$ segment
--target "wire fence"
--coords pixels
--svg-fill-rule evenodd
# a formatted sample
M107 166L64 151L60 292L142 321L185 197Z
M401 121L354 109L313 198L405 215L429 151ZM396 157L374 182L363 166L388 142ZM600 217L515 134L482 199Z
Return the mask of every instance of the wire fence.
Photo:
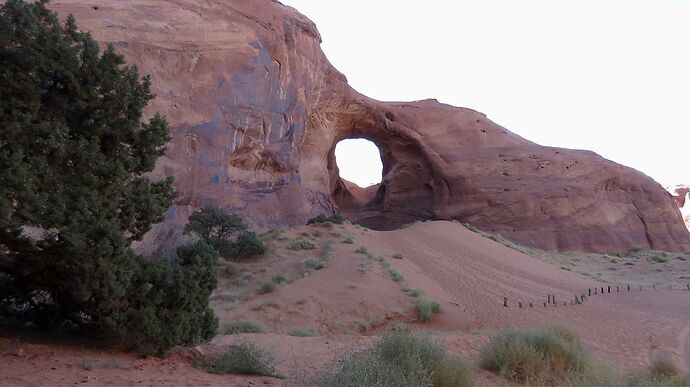
M507 308L511 307L526 308L532 308L541 306L545 307L552 306L582 305L588 299L595 296L602 296L608 294L623 293L648 290L656 291L659 290L681 290L690 291L690 284L686 284L685 288L674 287L670 285L666 287L660 287L655 284L651 286L633 285L622 285L618 284L612 285L606 285L591 287L580 293L568 296L558 295L555 293L546 293L546 301L535 302L533 301L527 302L519 301L511 303L508 297L503 296L503 306Z

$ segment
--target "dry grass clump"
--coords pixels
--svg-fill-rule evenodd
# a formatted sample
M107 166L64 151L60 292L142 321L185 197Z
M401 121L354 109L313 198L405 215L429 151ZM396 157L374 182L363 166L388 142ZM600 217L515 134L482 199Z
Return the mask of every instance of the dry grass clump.
M348 244L354 244L354 238L351 236L346 237L343 241L343 243Z
M641 374L636 374L628 375L626 387L690 387L690 374L683 374L673 362L666 358L656 357L647 371Z
M311 242L306 240L296 240L290 245L290 249L295 250L310 250L315 249L315 245Z
M427 336L417 333L406 331L385 333L377 344L369 350L354 353L349 356L331 372L323 376L319 382L318 386L333 387L369 386L386 387L416 387L421 386L444 387L468 387L474 385L469 364L448 354L445 348L435 343Z
M219 374L234 374L255 375L275 377L280 377L275 368L273 356L265 350L250 342L245 341L235 346L230 347L224 352L219 354L207 356L200 360L194 363L195 367L210 373Z
M254 333L261 333L266 332L262 324L258 322L249 320L235 320L229 322L224 325L222 330L224 334Z
M482 350L480 362L481 367L490 371L495 371L507 379L519 382L538 385L553 385L558 382L566 380L570 376L584 373L590 367L587 353L576 334L571 330L561 326L549 326L543 328L531 330L509 330L492 337L488 345Z
M418 321L424 323L430 323L433 319L433 315L441 312L441 307L439 303L434 301L425 300L421 300L417 303L418 317Z
M298 337L312 337L319 336L318 332L312 329L308 328L296 328L289 331L287 335Z

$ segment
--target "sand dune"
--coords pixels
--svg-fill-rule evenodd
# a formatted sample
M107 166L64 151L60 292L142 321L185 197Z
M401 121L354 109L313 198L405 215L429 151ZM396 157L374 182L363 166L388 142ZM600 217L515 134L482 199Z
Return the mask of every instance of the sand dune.
M425 222L394 231L375 231L349 225L315 225L292 228L269 236L270 253L261 261L233 265L233 274L222 278L212 303L223 324L236 319L254 320L263 324L267 332L259 334L222 335L196 350L179 349L170 359L139 359L135 356L58 344L1 343L0 385L34 385L46 380L97 385L154 384L159 385L247 385L249 380L261 385L267 378L209 375L190 367L190 359L199 353L216 351L242 340L251 340L269 349L276 356L278 368L285 376L313 374L332 362L337 353L372 344L377 334L403 323L435 331L452 352L474 358L492 331L506 328L538 326L550 321L562 321L578 330L595 359L613 363L626 369L645 366L656 353L664 353L690 370L690 292L619 287L618 292L593 295L580 305L569 303L577 295L587 294L587 289L609 285L528 256L469 230L461 224L450 222ZM408 291L414 287L423 290L423 297L440 303L443 311L429 324L417 323L416 299ZM254 291L277 274L283 275L289 282L266 294ZM304 261L309 258L325 260L325 268L304 273ZM319 337L294 337L287 335L293 328L307 328L318 332ZM312 250L290 249L295 240L311 241L316 247ZM560 305L543 307L548 294L554 294ZM83 359L100 359L91 370L84 370ZM241 276L252 277L246 284L237 282ZM285 381L268 379L269 384L280 385ZM508 297L509 307L503 307L503 297ZM398 282L394 281L393 271L399 274ZM343 243L349 236L353 244Z

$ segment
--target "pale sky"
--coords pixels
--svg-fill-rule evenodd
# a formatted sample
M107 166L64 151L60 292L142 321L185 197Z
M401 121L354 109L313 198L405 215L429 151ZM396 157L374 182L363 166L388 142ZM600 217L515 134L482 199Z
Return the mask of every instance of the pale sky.
M664 185L690 182L690 174L685 169L685 155L690 141L690 1L672 0L480 0L474 1L452 0L280 0L297 9L315 22L323 38L322 48L335 67L347 76L351 86L370 97L386 101L402 101L435 98L442 102L482 111L495 122L528 139L544 145L593 150L607 158L640 170ZM358 185L368 185L365 167ZM361 157L355 150L351 157Z

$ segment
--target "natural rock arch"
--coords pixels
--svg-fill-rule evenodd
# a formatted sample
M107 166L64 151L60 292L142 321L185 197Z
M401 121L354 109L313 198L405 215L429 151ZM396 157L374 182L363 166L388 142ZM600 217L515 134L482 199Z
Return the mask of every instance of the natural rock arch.
M374 228L392 228L418 219L456 219L520 242L546 249L579 250L614 253L637 247L667 250L690 250L690 236L669 193L645 174L601 158L593 152L544 147L527 140L490 121L484 114L468 109L449 106L434 100L386 103L363 96L349 86L346 77L333 68L321 50L319 33L313 23L295 10L272 0L230 0L223 2L170 0L152 10L148 1L100 2L98 13L84 0L64 0L49 5L63 15L74 14L81 25L103 43L111 43L145 74L150 74L156 98L149 111L167 115L173 134L166 155L159 160L155 175L174 176L179 197L162 225L157 226L137 248L151 252L162 246L172 250L190 213L202 205L214 205L243 215L255 226L263 229L301 223L316 215L336 212L339 207ZM332 153L336 140L360 136L373 140L381 147L385 164L383 184L361 204L349 200L357 194L336 176Z

